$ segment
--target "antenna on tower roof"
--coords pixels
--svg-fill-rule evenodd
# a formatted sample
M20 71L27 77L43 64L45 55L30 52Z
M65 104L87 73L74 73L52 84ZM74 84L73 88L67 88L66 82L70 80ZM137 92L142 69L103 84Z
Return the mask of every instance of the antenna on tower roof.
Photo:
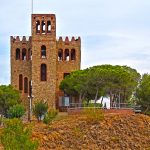
M33 0L31 0L31 10L32 12L31 13L33 14Z

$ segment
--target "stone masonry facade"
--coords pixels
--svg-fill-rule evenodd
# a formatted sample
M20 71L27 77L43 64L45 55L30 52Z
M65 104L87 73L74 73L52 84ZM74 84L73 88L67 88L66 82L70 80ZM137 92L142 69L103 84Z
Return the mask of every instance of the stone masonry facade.
M20 91L23 103L28 106L28 96L34 95L33 103L42 100L48 103L50 108L59 108L60 101L60 96L63 97L64 95L63 91L59 91L59 86L61 82L64 78L67 75L71 72L80 69L81 57L81 41L80 37L76 38L74 37L70 38L66 37L64 38L60 37L56 38L56 16L53 14L32 14L31 18L32 22L31 21L32 36L28 37L24 36L23 37L15 36L11 36L10 41L11 39L11 85Z

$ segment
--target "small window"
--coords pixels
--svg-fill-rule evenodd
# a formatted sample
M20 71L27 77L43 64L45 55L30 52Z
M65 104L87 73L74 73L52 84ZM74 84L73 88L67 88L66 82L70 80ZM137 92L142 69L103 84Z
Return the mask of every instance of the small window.
M26 76L24 79L24 93L28 93L28 78Z
M24 49L26 48L22 49L22 60L26 60L26 49Z
M63 59L63 51L64 50L60 49L58 51L58 61L62 61Z
M46 46L44 45L42 46L41 47L41 58L46 58Z
M20 60L20 49L17 48L16 51L16 60Z
M75 60L76 58L75 49L71 49L71 60Z
M19 90L23 90L23 77L21 73L19 76Z
M31 60L31 49L28 49L28 60Z
M59 96L59 105L60 107L65 106L70 106L70 97L68 96L62 97L64 96Z
M46 22L42 21L42 33L45 33L45 23Z
M47 21L47 32L50 33L51 31L51 22L49 21Z
M69 49L65 49L65 60L68 61L69 61Z
M70 99L69 97L63 97L62 104L62 106L69 106L70 105L70 101L69 103Z
M40 21L36 21L36 33L40 33Z
M46 81L47 79L47 68L46 64L41 64L41 81Z

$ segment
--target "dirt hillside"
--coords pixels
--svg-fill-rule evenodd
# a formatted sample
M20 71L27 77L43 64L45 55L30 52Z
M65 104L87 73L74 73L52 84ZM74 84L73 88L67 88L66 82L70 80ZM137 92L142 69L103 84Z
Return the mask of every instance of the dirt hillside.
M117 150L121 149L122 150L150 150L150 117L143 115L139 114L129 115L118 115L110 114L106 116L102 121L90 121L85 117L81 115L75 116L70 116L60 120L55 121L50 125L45 125L41 123L36 123L33 129L33 139L37 139L40 141L40 145L39 150L96 150L110 150L112 149Z

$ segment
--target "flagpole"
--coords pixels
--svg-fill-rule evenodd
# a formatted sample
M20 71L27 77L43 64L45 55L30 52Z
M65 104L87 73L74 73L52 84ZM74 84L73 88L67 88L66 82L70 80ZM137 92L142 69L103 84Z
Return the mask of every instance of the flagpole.
M33 13L33 0L31 0L31 5L32 9L31 7L32 11L32 15Z

